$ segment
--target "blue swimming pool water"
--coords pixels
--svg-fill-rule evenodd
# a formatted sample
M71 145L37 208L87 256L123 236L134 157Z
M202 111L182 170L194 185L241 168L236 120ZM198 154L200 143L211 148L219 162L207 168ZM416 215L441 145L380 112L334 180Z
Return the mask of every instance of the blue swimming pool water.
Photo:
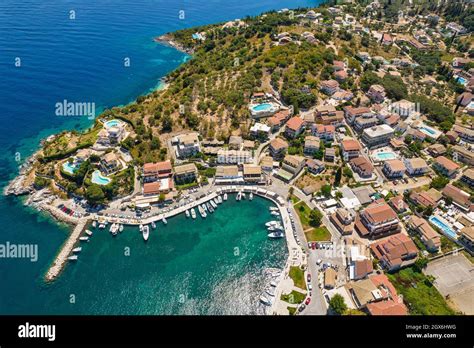
M457 82L463 85L466 85L467 84L467 80L466 79L462 77L458 77L457 80Z
M67 161L64 163L63 163L62 167L64 171L70 174L74 174L74 173L77 169L77 167L76 166L72 164Z
M105 127L108 128L112 127L117 126L121 123L120 122L119 120L110 120L105 123Z
M424 127L420 127L420 130L423 131L424 131L431 135L435 135L436 133L436 131L428 127L422 126Z
M110 183L112 181L109 178L102 176L99 170L95 170L92 175L91 182L100 185L106 185Z
M379 152L381 153L377 153L376 156L379 160L384 161L382 160L387 160L396 159L397 157L395 153L391 152Z
M445 234L449 237L456 240L457 236L456 232L442 221L437 217L435 216L431 216L429 219L430 222L437 227Z
M264 104L259 104L253 107L253 110L256 111L269 111L272 107L272 105L268 103L262 103Z

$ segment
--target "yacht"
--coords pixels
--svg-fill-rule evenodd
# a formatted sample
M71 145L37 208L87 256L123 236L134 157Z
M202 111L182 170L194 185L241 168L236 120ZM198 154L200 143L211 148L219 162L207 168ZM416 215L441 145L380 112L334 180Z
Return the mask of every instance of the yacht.
M259 299L261 303L267 306L270 306L271 305L271 301L266 297L263 295L259 297L261 298Z
M85 236L79 237L79 240L82 241L88 241L89 239L89 237Z
M202 207L204 210L205 211L207 212L208 210L206 203L204 203L203 202Z
M227 201L228 198L227 193L225 193L223 198L225 202L226 201Z
M219 195L217 198L219 204L221 204L223 201L221 196Z
M283 237L285 236L284 232L278 231L277 232L273 232L268 234L268 237L272 239L284 238Z
M71 255L73 256L69 256L68 259L70 261L75 261L79 258L78 257L77 255Z
M216 205L216 207L219 203L217 197L212 200L210 201L213 201Z
M156 224L153 220L151 223L151 227L154 229L156 229Z
M93 232L89 230L85 230L85 232L88 236L92 236Z
M217 208L217 204L212 200L209 201L211 206L215 209Z
M198 205L198 210L200 214L202 217L203 218L204 218L208 215L206 213L202 207L203 206Z
M81 252L82 248L80 247L76 247L78 248L74 248L72 251L73 253L77 253Z
M192 208L191 211L191 215L193 219L196 219L196 213L194 208Z
M253 200L253 193L251 192L249 196L249 200Z
M187 210L186 209L185 214L188 219L190 217L190 213L189 210Z
M149 226L147 225L145 225L142 230L143 235L143 239L146 241L148 240L149 236Z

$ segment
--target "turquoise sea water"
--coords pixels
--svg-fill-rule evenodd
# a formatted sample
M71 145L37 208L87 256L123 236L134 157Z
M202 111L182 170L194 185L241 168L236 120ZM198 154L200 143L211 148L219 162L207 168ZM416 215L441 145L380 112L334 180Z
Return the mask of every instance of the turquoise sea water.
M316 6L320 1L302 0L207 0L166 1L162 0L109 1L59 0L54 1L32 0L2 0L0 4L0 145L0 187L16 175L19 163L37 149L40 140L60 130L88 127L91 121L85 117L61 117L55 115L55 104L62 101L95 103L97 113L104 108L125 104L159 86L161 78L187 60L187 56L173 49L153 42L153 37L181 28L235 19L273 9ZM263 266L283 263L285 249L283 241L269 242L255 223L260 217L247 218L258 211L259 200L243 203L238 211L224 208L206 221L197 221L192 225L178 217L169 221L166 234L155 236L154 230L146 247L134 231L128 231L114 239L107 233L97 234L84 249L77 264L71 267L53 284L45 285L42 277L70 231L68 227L59 225L48 217L24 207L21 200L2 196L0 200L0 243L37 244L40 258L35 263L22 259L0 259L0 314L83 313L109 314L118 313L142 314L159 313L249 313L251 301L232 302L227 295L242 292L241 287L251 283L258 287ZM244 247L246 257L226 259L236 244ZM176 293L187 293L194 301L185 302L186 307L175 304ZM127 259L120 258L124 245L130 245L132 255ZM76 293L76 305L69 304L69 296ZM212 225L212 219L222 219L222 225ZM185 19L178 19L180 10L185 10ZM130 59L130 66L125 68L124 61ZM71 19L72 10L76 19Z

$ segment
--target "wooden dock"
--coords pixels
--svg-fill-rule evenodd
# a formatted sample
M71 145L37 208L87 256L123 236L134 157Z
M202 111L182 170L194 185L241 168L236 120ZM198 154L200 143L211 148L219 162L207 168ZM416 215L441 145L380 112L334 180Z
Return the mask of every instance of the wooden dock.
M81 219L75 227L67 240L63 245L60 251L52 264L47 272L45 277L46 281L51 281L55 279L60 273L64 267L68 257L71 255L72 251L78 240L81 234L85 228L88 222L88 219Z

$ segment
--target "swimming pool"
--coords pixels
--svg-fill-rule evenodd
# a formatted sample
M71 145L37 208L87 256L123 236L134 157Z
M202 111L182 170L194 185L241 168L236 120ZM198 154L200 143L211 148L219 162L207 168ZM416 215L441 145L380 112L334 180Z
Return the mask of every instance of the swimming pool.
M121 124L121 121L115 119L113 120L112 120L105 122L104 126L107 128L109 128L117 126Z
M381 161L383 161L395 159L397 158L397 155L395 153L391 152L381 152L374 154L375 159Z
M439 137L442 133L438 130L427 126L425 125L423 125L419 127L419 130L423 133L435 139Z
M455 231L437 216L433 215L429 219L430 222L437 227L445 234L449 237L453 239L457 239L457 235Z
M106 185L110 183L111 181L111 179L103 176L100 172L99 170L95 170L92 174L91 182L100 185Z
M252 107L252 110L259 112L260 111L270 111L273 107L273 105L269 103L262 103L264 104L259 104Z
M467 84L467 80L466 79L462 77L458 77L457 80L457 82L463 85L466 85Z
M70 174L74 174L77 169L78 169L76 165L72 164L67 161L63 163L62 167L64 171Z

